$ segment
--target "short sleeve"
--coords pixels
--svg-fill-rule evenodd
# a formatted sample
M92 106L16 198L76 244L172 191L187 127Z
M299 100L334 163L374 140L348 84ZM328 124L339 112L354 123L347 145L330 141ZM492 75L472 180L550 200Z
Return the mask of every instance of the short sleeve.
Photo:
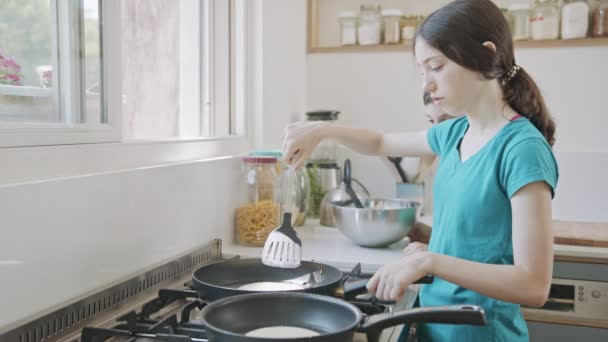
M553 198L558 180L558 168L557 163L550 147L542 138L530 138L520 142L507 151L503 161L501 181L503 187L510 199L519 190L528 184L539 181L543 181L550 186Z
M430 147L436 155L441 156L445 153L455 138L457 138L461 130L466 129L468 123L466 120L466 116L454 119L447 120L431 127L427 131L427 140Z

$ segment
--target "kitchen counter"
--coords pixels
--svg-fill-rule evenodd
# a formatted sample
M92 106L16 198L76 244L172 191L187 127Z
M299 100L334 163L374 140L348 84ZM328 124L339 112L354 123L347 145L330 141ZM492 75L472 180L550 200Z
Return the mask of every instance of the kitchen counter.
M587 262L608 264L608 248L604 247L596 247L572 245L554 244L554 256L555 260L560 261ZM419 221L432 227L432 216L424 216L419 219Z
M336 228L325 227L320 225L318 220L308 220L306 226L296 228L303 245L302 260L313 260L330 264L340 268L346 268L354 263L361 262L363 270L374 271L384 264L397 258L410 241L406 238L386 248L367 248L356 245ZM589 261L608 264L608 248L554 244L554 256L556 260L575 261L579 259ZM263 247L247 247L236 244L232 241L223 241L222 251L228 255L239 255L245 257L260 258ZM423 217L419 220L426 224L432 225L432 217Z
M408 240L405 239L386 248L367 248L358 246L345 236L337 229L319 225L318 220L309 220L305 226L296 228L298 235L302 241L302 260L313 261L326 263L339 268L349 268L360 262L363 270L373 272L383 265L399 257L403 249L407 246ZM263 247L249 247L238 245L231 241L222 241L222 253L228 257L232 255L239 255L246 258L257 258L261 257Z

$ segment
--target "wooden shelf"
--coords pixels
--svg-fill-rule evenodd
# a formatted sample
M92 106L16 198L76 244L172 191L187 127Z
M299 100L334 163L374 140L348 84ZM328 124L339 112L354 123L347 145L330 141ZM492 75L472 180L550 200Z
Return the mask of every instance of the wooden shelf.
M516 49L543 48L552 48L565 47L569 48L578 47L601 46L608 46L608 38L586 38L582 39L558 40L537 40L515 41L514 45ZM386 52L410 52L412 49L412 42L402 44L386 45L348 46L324 47L318 47L308 46L308 53L347 53Z

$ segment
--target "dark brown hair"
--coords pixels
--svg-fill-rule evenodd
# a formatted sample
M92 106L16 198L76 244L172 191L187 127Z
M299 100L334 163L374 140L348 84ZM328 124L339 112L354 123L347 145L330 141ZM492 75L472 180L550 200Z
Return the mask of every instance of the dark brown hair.
M430 92L426 91L423 94L423 103L425 106L429 105L433 101L431 96Z
M520 114L527 117L543 135L551 146L555 141L555 123L548 111L544 100L538 87L529 74L522 68L511 78L508 73L516 66L511 32L505 17L498 7L490 0L455 0L434 12L423 21L415 35L414 44L418 38L422 39L434 48L441 52L448 58L463 67L480 73L487 79L498 79L503 91L505 101L516 111ZM493 42L496 47L496 53L482 45L486 42Z

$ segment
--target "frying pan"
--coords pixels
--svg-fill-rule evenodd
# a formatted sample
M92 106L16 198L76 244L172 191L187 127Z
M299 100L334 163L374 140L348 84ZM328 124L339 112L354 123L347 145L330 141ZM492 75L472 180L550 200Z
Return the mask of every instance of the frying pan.
M421 308L364 316L358 308L352 304L335 298L307 293L256 293L225 298L207 305L201 312L202 323L206 326L209 341L238 342L266 341L270 342L283 341L305 341L310 342L325 341L329 342L352 341L355 331L366 333L368 341L377 342L383 329L394 325L419 322L482 325L486 324L485 314L481 306L461 305ZM305 329L316 334L305 337L293 337L292 330L283 331L280 335L255 337L247 336L252 330L274 328L282 329Z
M206 265L193 272L193 286L200 298L212 302L222 298L250 293L269 292L302 292L341 297L350 301L356 296L367 291L366 286L368 279L363 279L344 283L345 277L341 271L334 267L320 263L306 261L302 261L298 268L288 269L265 266L260 259L232 259ZM435 279L431 276L427 276L420 279L415 283L430 283Z

